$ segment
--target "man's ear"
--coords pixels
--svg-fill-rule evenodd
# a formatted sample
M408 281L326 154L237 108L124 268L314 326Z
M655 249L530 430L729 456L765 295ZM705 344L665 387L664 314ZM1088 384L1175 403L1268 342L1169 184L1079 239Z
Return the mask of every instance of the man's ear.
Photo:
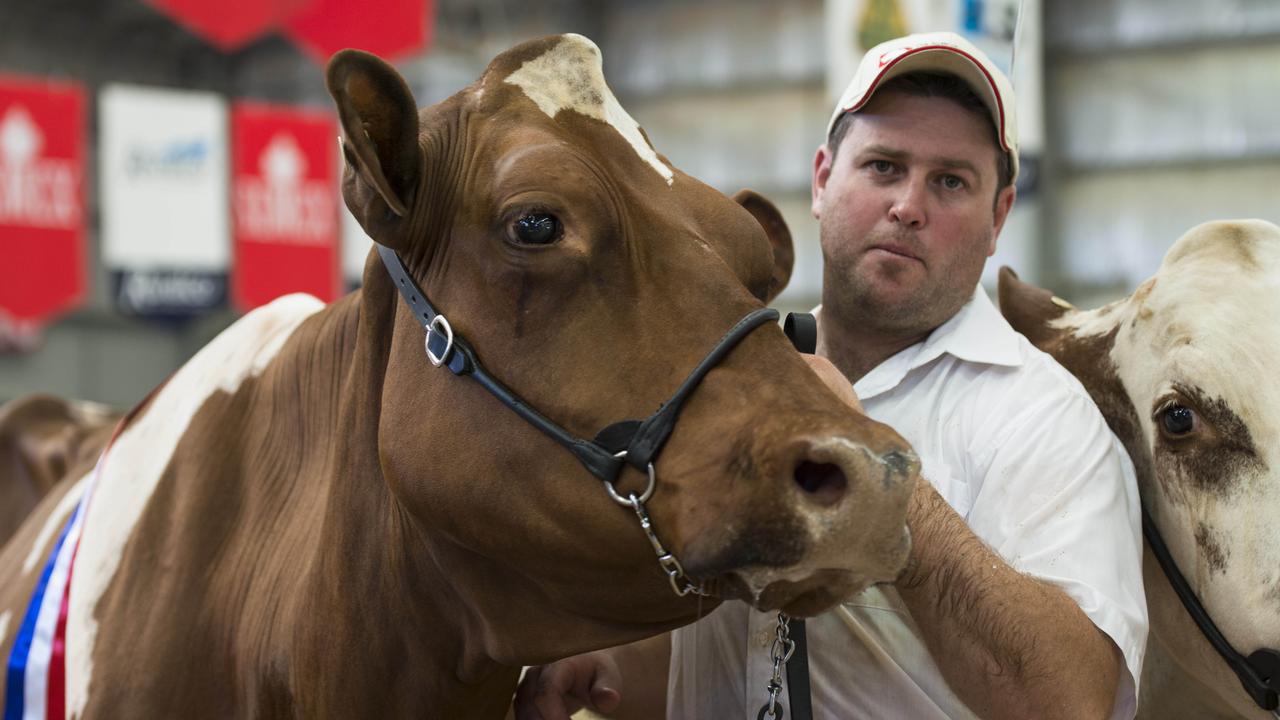
M370 237L382 244L398 249L408 240L401 237L404 221L418 189L422 164L416 103L404 79L389 65L375 56L358 50L342 50L331 59L326 72L326 85L336 104L341 128L341 142L346 165L343 174L343 195L348 207Z
M771 302L786 286L791 276L795 259L792 236L780 212L772 202L753 190L744 189L737 192L732 198L751 214L763 228L773 250L773 272L765 304Z
M1016 188L1012 184L1001 189L996 198L993 210L993 232L988 251L988 257L994 254L998 238L1010 212L1016 198Z
M821 220L821 202L823 193L831 172L834 159L833 154L825 143L817 149L813 162L813 172L811 180L811 212L814 218Z

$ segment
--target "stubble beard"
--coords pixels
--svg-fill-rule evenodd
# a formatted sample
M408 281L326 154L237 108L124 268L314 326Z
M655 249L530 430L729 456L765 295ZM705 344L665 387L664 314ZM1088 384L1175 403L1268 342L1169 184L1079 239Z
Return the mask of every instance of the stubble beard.
M851 326L886 336L907 337L926 334L947 321L970 299L984 266L990 239L989 233L985 238L974 237L965 241L966 251L947 266L926 266L923 270L928 274L915 291L902 294L897 288L887 289L883 287L909 272L906 268L864 266L863 249L837 259L824 258L823 308L831 307L835 316L844 318ZM864 248L883 243L891 243L915 252L923 246L913 233L872 232L860 245Z

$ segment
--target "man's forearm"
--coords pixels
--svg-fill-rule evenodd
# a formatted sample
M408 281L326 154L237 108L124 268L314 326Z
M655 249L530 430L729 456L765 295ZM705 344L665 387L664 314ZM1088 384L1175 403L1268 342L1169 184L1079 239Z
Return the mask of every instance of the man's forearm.
M1016 572L969 530L965 523L927 482L922 482L913 495L908 515L914 543L911 564L896 585L949 685L970 708L984 718L1062 717L1067 718L1108 717L1121 667L1115 646L1062 590Z

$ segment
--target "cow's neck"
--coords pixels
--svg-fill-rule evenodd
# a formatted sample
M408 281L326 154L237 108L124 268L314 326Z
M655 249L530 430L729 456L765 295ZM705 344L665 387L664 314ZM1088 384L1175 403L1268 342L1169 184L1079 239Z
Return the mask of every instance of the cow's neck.
M456 659L464 657L463 638L450 614L456 603L413 522L398 508L381 476L377 453L382 378L389 348L395 297L387 283L367 280L362 292L330 307L319 320L326 326L293 347L293 356L282 361L298 363L298 381L257 388L302 418L303 431L317 436L295 438L296 444L326 458L322 467L309 468L320 476L298 480L313 497L303 502L299 513L313 513L312 518L291 518L287 524L312 523L309 548L288 550L296 583L282 577L285 595L277 627L258 654L270 658L281 702L294 706L301 716L320 717L359 716L484 717L485 688L497 680L505 687L514 683L514 671L487 677L497 666L460 668ZM326 372L308 373L322 364ZM467 712L448 707L454 701Z
M1251 717L1262 719L1272 717L1253 704L1233 673L1204 637L1180 602L1148 547L1144 555L1144 576L1151 629L1144 662L1139 718L1193 717L1205 719Z
M384 379L394 332L422 332L415 324L393 322L401 301L383 272L371 262L366 271L354 351L337 407L332 467L316 554L303 592L298 638L291 649L296 670L292 676L316 685L293 687L291 694L306 716L360 715L480 718L505 716L521 664L532 664L590 649L626 643L692 620L690 603L678 601L663 580L645 542L627 513L619 512L619 529L630 540L653 580L628 598L652 614L625 625L609 621L607 607L592 604L593 619L567 609L573 598L581 602L581 587L549 589L493 558L483 556L419 525L395 498L382 474L378 455ZM467 382L443 371L424 375L423 383L445 383L450 390ZM615 579L628 586L634 584L634 572Z

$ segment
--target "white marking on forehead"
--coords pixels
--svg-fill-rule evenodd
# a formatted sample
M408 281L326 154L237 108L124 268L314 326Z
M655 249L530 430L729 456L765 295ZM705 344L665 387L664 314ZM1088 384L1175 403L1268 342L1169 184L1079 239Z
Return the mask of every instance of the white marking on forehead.
M7 636L8 628L11 619L12 613L11 611L6 611L0 615L0 646L3 646Z
M568 34L552 49L535 59L528 61L506 78L506 82L517 86L552 119L562 110L573 110L611 125L626 139L641 159L655 169L670 187L673 183L673 170L661 160L642 134L639 126L620 105L604 80L600 50L592 41L580 35Z
M92 655L98 629L94 610L120 565L124 548L194 414L215 391L233 392L247 379L261 374L301 322L322 308L322 302L306 295L289 295L248 313L202 349L171 378L143 413L122 432L108 453L89 504L73 573L67 624L67 717L83 716L92 672Z
M45 520L22 567L23 575L34 570L44 555L44 551L54 534L62 528L66 519L80 500L88 473L72 486L70 490L61 498L50 515Z

